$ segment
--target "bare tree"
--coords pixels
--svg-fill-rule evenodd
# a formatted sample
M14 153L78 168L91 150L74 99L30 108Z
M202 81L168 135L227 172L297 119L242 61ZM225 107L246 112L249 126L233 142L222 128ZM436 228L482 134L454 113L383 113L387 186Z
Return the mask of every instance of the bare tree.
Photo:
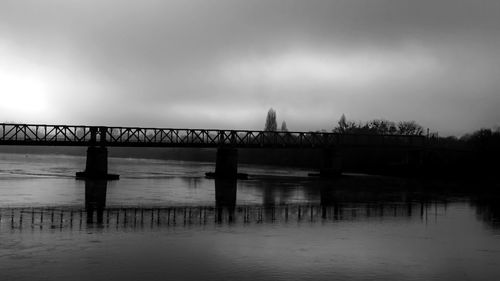
M367 130L367 133L379 134L383 135L388 134L395 134L397 131L397 127L395 123L394 122L382 119L374 119L374 120L367 122L365 126Z
M345 115L343 113L338 122L338 126L333 129L333 132L347 134L364 134L389 135L393 134L410 135L422 135L424 131L423 127L414 121L402 121L397 123L390 121L382 119L375 119L365 123L359 122L357 123L346 119Z
M402 121L398 123L398 133L402 135L422 135L424 131L423 127L414 121Z

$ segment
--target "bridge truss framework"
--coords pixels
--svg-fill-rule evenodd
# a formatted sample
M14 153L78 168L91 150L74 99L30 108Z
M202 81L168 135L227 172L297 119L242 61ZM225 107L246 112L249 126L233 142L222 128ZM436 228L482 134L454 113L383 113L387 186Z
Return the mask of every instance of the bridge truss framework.
M427 139L423 136L397 135L342 134L336 133L316 132L263 131L241 130L199 129L160 128L121 127L58 125L28 124L14 124L0 123L0 145L40 145L63 146L89 146L124 147L218 147L225 146L237 148L315 148L344 146L361 147L365 146L370 147L378 146L383 147L420 147L425 145Z

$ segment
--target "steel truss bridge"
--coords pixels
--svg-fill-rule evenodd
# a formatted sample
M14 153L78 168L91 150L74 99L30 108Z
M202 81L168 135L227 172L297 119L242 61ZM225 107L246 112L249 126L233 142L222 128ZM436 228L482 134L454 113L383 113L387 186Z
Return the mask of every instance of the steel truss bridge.
M207 129L152 128L128 127L117 127L70 125L18 124L0 123L0 145L70 146L142 147L221 147L225 146L237 148L316 148L341 146L354 147L385 147L416 148L425 146L427 138L423 136L401 135L376 135L344 134L320 132L296 132Z

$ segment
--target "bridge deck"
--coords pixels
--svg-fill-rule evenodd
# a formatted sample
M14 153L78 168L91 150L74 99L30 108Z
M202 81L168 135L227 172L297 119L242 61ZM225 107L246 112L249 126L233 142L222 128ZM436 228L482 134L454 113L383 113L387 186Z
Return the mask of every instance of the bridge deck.
M0 123L0 145L25 145L48 146L89 146L98 145L114 147L212 147L229 146L239 148L314 148L342 146L367 147L379 146L384 147L420 147L425 145L426 140L425 136L393 135L355 135L319 132L277 132L240 130L202 129L152 128L128 127L78 126L70 125L14 124Z

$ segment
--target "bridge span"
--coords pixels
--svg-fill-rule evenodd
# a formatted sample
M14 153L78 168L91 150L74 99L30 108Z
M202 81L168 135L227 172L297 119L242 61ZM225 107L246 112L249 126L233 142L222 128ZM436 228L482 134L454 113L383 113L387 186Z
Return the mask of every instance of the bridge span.
M270 148L274 149L283 148L315 148L324 150L320 174L325 175L335 175L340 173L341 169L340 157L337 152L343 147L365 147L396 148L408 151L419 162L420 152L426 144L425 136L399 135L379 135L345 134L321 132L266 131L244 130L157 128L68 125L21 124L0 123L0 145L51 146L83 146L88 147L86 169L80 176L95 178L118 178L107 175L107 147L184 147L217 148L217 155L215 175L222 177L237 177L237 148Z

